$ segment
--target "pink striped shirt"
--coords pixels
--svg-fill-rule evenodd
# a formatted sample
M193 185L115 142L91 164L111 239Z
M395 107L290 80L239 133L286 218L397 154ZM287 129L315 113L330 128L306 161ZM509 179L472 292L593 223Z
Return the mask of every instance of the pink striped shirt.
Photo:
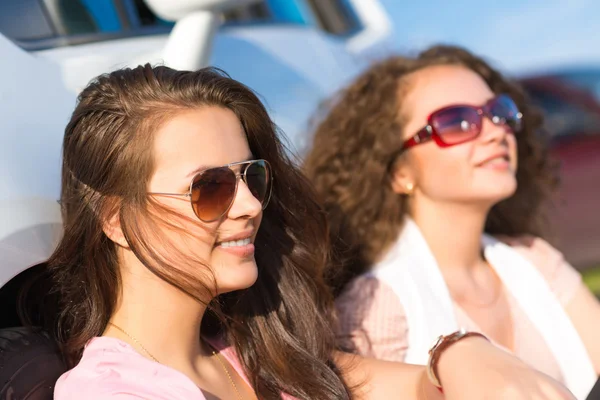
M404 310L397 296L389 285L370 275L364 275L352 280L336 302L339 319L338 336L339 343L346 348L352 348L361 355L392 361L404 361L408 347L408 326ZM582 283L579 273L567 263L559 252L542 239L535 239L530 246L513 239L509 244L532 262L540 271L563 306L567 305ZM562 376L558 365L544 341L542 335L538 332L514 299L506 292L513 322L514 354L533 367L562 382ZM454 303L454 309L459 325L469 330L484 333L480 328L458 304Z

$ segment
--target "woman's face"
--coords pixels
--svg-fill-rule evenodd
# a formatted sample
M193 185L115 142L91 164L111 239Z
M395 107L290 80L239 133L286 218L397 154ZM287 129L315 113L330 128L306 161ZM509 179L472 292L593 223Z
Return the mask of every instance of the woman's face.
M515 137L508 127L495 125L486 117L483 122L481 134L471 141L445 148L439 147L433 139L406 150L399 161L394 180L394 189L399 192L406 192L405 188L413 185L413 202L426 201L433 203L445 203L480 204L490 206L512 195L516 189L517 149ZM434 66L418 71L411 77L409 92L401 101L406 122L402 137L407 140L428 124L427 117L436 110L450 105L465 104L481 107L495 95L480 76L467 68L459 66Z
M203 260L204 264L198 262L175 267L185 268L200 279L207 279L206 266L210 267L218 285L215 294L246 288L254 284L258 274L253 245L262 218L262 205L252 194L243 180L239 179L236 195L228 212L218 220L210 223L201 222L194 213L189 197L179 197L154 195L155 200L188 218L181 218L176 222L187 234L166 229L164 233L191 260ZM238 118L231 110L213 106L208 106L179 114L161 127L156 134L154 145L155 171L149 183L149 193L188 193L193 176L200 170L253 159L244 130ZM239 175L241 166L233 166L233 170ZM203 282L212 288L211 278ZM251 240L249 246L244 239Z

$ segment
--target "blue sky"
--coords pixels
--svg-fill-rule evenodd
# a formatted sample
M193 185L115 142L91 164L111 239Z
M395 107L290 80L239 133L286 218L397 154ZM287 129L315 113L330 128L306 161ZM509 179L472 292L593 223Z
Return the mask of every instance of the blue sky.
M394 50L413 52L431 44L442 42L462 45L492 61L496 66L508 71L521 73L565 65L600 65L600 0L506 0L502 1L448 0L414 0L409 3L401 0L381 0L394 21Z

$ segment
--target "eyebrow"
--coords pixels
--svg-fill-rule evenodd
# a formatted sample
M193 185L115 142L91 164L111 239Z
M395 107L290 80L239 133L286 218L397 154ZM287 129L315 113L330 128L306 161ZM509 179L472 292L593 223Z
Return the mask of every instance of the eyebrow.
M202 165L198 167L192 171L187 175L187 178L190 178L198 173L209 169L222 167L225 166L238 163L241 162L249 161L254 159L254 155L250 155L250 156L242 160L223 165L217 166L210 166Z
M214 167L201 165L202 166L200 166L189 173L186 177L186 178L190 178L200 172Z

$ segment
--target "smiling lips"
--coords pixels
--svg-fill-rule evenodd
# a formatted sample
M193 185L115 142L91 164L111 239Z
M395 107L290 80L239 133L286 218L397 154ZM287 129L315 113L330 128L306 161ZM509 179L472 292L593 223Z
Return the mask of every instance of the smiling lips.
M252 242L252 238L254 231L247 231L237 235L231 236L227 238L223 241L217 243L216 247L231 254L241 257L248 257L254 254L255 247Z
M219 245L224 248L245 246L252 243L252 241L250 237L249 237L245 239L234 240L223 242L222 241Z
M477 167L500 170L507 170L510 166L510 159L508 153L500 153L488 158L482 162L477 164Z

